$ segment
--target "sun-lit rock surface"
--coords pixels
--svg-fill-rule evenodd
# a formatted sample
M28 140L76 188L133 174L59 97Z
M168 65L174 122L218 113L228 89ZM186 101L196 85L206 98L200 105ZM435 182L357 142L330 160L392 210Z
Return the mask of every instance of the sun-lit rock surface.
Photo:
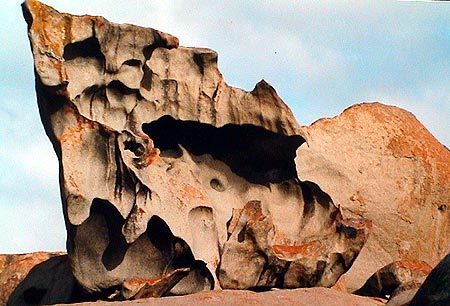
M379 103L364 103L347 108L342 114L333 118L320 119L311 125L303 128L309 141L308 147L305 143L297 152L297 169L301 180L312 180L331 196L335 204L342 209L344 216L350 217L361 216L373 221L373 229L365 247L351 269L344 277L350 290L358 289L376 271L386 265L399 260L423 260L434 266L450 251L450 150L435 139L423 125L410 113L397 107L384 105Z
M244 305L261 306L277 306L281 305L300 306L322 305L327 306L376 306L385 305L385 300L357 296L332 289L324 288L303 288L305 289L285 290L279 290L257 293L250 291L240 290L207 291L185 296L167 297L156 299L149 299L136 301L116 302L98 302L74 304L74 306L117 306L121 305L126 306L196 306L200 305L205 306L240 306Z

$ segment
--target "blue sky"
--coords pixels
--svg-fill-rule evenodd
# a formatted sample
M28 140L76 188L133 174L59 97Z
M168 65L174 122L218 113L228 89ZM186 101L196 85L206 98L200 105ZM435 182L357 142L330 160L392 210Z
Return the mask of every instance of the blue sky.
M227 82L231 85L251 90L259 80L264 79L273 85L278 93L294 112L299 123L306 126L319 118L335 116L348 106L365 101L379 101L404 108L412 112L441 142L450 148L450 5L444 2L368 1L245 1L232 0L228 1L104 0L77 1L71 0L49 0L46 3L65 13L102 15L111 21L132 23L165 31L179 37L181 45L211 48L219 52L219 67ZM57 160L40 122L34 89L33 63L19 1L5 0L0 15L0 123L0 253L16 253L43 250L63 250L65 246L65 231L59 195Z

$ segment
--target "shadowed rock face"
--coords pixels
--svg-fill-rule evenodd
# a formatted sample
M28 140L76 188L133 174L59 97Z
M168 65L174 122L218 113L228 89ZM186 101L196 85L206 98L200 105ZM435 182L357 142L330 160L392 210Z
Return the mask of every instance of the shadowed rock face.
M43 124L59 158L61 193L68 235L68 254L75 279L86 292L107 292L125 284L150 284L155 279L169 280L170 288L158 288L158 292L185 294L219 287L235 289L250 288L332 286L340 275L349 269L365 242L370 223L362 219L344 219L330 197L315 182L299 181L294 160L298 147L305 142L305 136L292 114L270 85L262 81L250 92L228 86L217 69L217 53L208 49L179 47L177 38L152 29L111 23L101 17L64 15L40 2L29 0L23 5L35 62L37 98ZM149 293L127 291L127 296L137 296ZM176 285L170 275L177 275Z
M13 306L53 304L70 302L76 300L76 285L69 266L66 254L62 253L54 253L39 252L35 253L14 255L0 255L0 305L9 305Z
M354 294L365 296L377 297L384 298L388 297L390 302L396 297L407 291L416 290L420 287L423 282L432 269L426 262L420 261L396 261L384 267L371 276L361 288L354 292Z
M423 284L419 289L416 294L413 298L409 305L410 306L430 305L441 306L450 305L450 254L448 254L431 272L425 280Z

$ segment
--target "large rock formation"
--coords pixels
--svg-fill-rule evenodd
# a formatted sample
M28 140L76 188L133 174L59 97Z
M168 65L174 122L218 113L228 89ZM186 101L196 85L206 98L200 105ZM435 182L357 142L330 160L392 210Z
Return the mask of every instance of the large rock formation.
M332 197L334 202L343 210L344 216L362 216L373 221L373 229L365 247L351 269L345 276L349 289L357 289L378 269L394 261L423 260L434 266L450 251L450 151L436 140L412 114L399 108L375 103L364 103L349 108L335 118L322 119L303 129L309 141L297 151L297 169L301 179L313 181Z
M152 29L111 23L101 17L64 15L38 1L28 0L24 5L24 15L29 27L29 35L35 63L37 97L43 124L59 158L61 192L68 236L68 253L74 276L86 292L112 292L123 284L145 284L145 292L155 278L167 280L167 287L157 292L184 294L219 287L237 289L279 287L332 286L341 274L348 270L364 244L370 224L362 218L344 219L330 197L313 181L299 181L294 160L298 147L305 142L305 136L292 114L270 85L262 80L251 93L228 86L217 69L217 54L210 49L181 47L175 37Z

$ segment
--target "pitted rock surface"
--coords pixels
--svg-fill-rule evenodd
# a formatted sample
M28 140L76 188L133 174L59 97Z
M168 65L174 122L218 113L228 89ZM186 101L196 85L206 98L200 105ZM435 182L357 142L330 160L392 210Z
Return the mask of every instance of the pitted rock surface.
M68 254L75 279L87 293L108 291L134 279L156 279L177 269L189 269L189 273L170 290L170 294L185 294L215 288L245 289L250 288L332 286L341 274L349 269L367 239L370 222L360 218L344 219L330 197L313 181L300 181L294 161L297 149L306 141L304 131L295 120L292 113L268 83L261 80L250 93L227 85L217 67L217 53L209 49L180 47L177 38L153 29L110 22L101 17L77 16L61 13L37 1L27 0L23 7L35 63L37 97L42 121L60 162L60 181L68 238Z

